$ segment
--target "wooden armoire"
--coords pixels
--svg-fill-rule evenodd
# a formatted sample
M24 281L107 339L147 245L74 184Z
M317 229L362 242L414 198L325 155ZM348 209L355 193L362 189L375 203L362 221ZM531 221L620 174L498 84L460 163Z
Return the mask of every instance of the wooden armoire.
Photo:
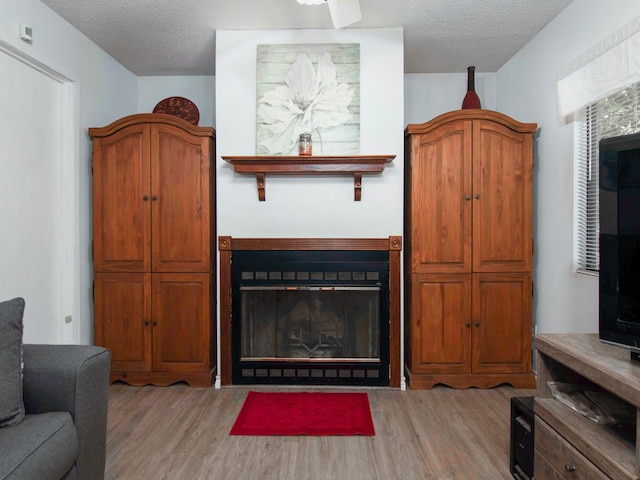
M134 385L152 384L163 385L183 381L192 386L211 386L215 360L215 273L215 259L210 240L215 237L215 175L212 169L215 164L215 133L213 128L196 126L176 116L156 113L127 116L102 128L89 128L89 134L93 141L92 173L93 177L94 340L96 344L110 349L112 357L111 381L121 380Z
M410 388L430 388L439 383L458 388L477 387L486 388L508 382L518 388L535 388L535 380L531 371L532 235L532 190L533 140L536 124L518 122L498 112L478 109L468 109L443 114L426 123L407 125L405 132L405 365Z

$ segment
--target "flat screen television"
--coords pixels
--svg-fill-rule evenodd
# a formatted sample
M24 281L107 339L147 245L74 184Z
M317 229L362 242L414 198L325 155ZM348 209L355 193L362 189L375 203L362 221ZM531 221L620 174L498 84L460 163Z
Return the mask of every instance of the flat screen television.
M631 358L637 361L640 357L640 133L600 140L599 146L599 207L600 229L599 243L600 247L599 292L599 337L603 341L624 346L631 350Z

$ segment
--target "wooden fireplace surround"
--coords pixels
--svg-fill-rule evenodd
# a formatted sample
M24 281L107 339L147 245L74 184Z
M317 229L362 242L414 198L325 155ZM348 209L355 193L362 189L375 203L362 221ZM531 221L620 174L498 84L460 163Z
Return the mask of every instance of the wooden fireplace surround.
M276 251L281 250L332 251L349 250L389 250L389 278L390 364L390 387L400 387L401 374L400 361L400 271L401 262L402 236L375 239L328 239L306 238L277 239L261 238L233 238L229 236L220 236L217 241L220 255L220 385L232 385L231 292L231 259L233 250L267 250Z

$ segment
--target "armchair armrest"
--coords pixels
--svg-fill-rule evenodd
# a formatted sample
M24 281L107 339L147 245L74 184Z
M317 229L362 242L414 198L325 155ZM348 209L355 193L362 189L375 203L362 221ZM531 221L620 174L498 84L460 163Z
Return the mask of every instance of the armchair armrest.
M42 345L24 344L24 363L23 394L26 414L30 414L54 411L65 411L71 413L75 424L80 446L78 459L76 463L79 478L95 479L104 477L106 446L106 435L109 373L111 356L109 350L100 347L79 345Z

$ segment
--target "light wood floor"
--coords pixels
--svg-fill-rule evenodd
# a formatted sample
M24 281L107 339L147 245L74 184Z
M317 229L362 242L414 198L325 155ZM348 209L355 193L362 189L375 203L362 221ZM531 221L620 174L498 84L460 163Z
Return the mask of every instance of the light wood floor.
M117 383L110 386L107 442L106 479L158 480L229 479L377 480L395 480L513 480L509 471L510 397L535 395L532 390L516 390L507 386L484 390L477 389L457 390L440 386L427 391L367 388L376 433L375 437L266 437L230 436L229 432L250 388L191 388L181 384L168 387L134 387ZM265 391L287 391L283 388L256 387L251 389ZM306 390L320 391L318 386Z

